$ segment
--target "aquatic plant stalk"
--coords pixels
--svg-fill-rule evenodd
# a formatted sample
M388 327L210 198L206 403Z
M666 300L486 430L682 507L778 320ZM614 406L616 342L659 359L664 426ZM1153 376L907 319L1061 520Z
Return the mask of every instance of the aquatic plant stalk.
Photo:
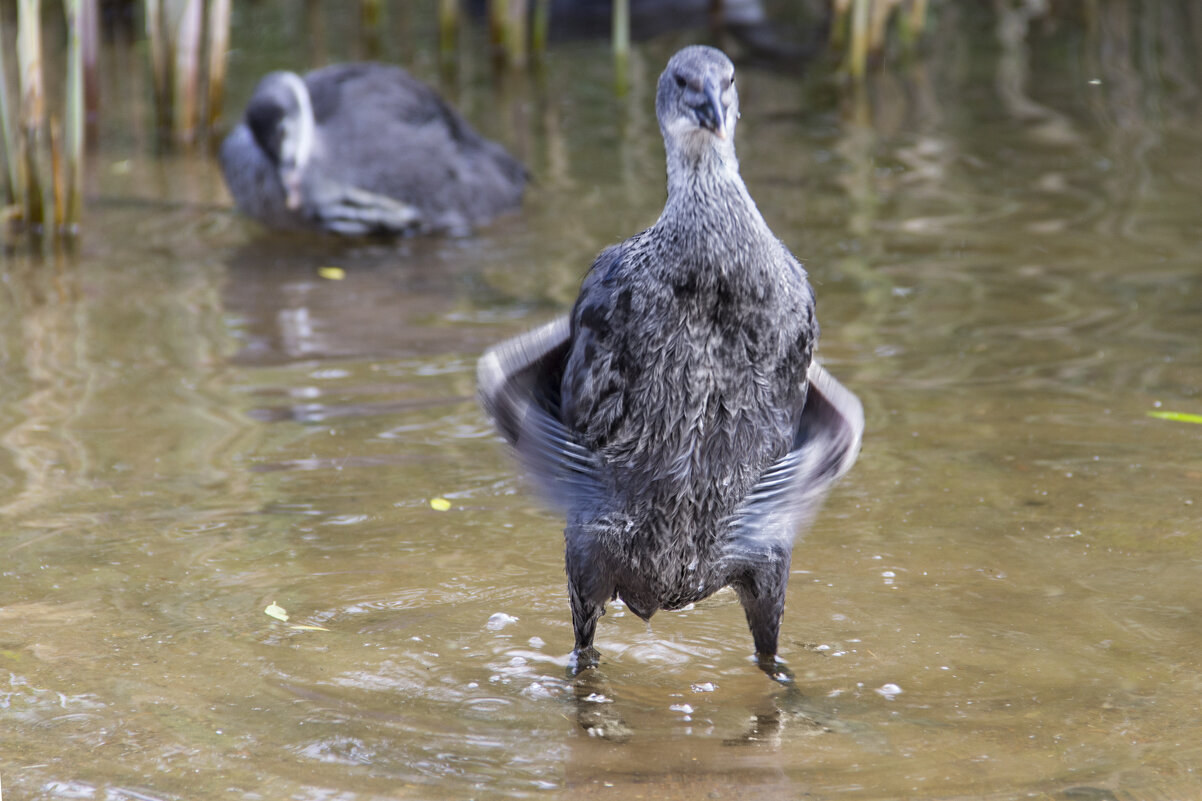
M457 48L459 32L460 0L439 0L439 44L440 56L445 60L449 60Z
M489 37L493 52L495 58L504 58L505 34L508 0L488 0Z
M923 33L925 28L928 8L928 0L911 0L908 10L905 14L901 34L903 44L908 47L912 47Z
M61 127L57 118L52 116L50 123L50 177L52 190L53 230L58 233L64 229L66 213L64 202L67 194L66 185L67 180L64 172L62 150L62 140Z
M359 43L362 47L364 56L373 60L379 58L381 46L381 30L382 8L380 0L360 0L359 7Z
M527 0L508 0L508 12L506 17L505 34L506 56L510 65L520 67L525 65L527 58L527 45L528 9Z
M851 22L850 39L847 60L848 69L851 75L858 79L863 78L866 71L868 48L868 39L871 7L873 0L853 0L851 15Z
M880 55L884 48L885 32L889 17L902 0L872 0L871 7L871 13L868 36L868 54L875 59Z
M94 0L65 0L68 29L68 57L66 111L66 171L60 183L65 184L63 194L59 194L56 186L56 209L61 209L61 213L56 212L56 221L61 229L76 230L81 218L85 132L85 45L88 23L86 6L90 4L94 7Z
M230 33L232 4L231 0L210 0L208 11L208 78L206 112L208 124L213 127L220 118L223 108L227 53Z
M200 50L203 27L203 0L183 0L175 5L179 8L178 22L175 26L174 108L173 121L175 137L181 142L190 143L195 139L199 114Z
M39 148L44 117L44 101L40 31L40 0L18 0L18 50L20 102L18 136L18 182L22 196L22 208L25 224L32 230L37 231L43 226L45 212L39 158Z
M617 94L625 94L628 86L628 70L630 46L630 29L629 0L614 0L612 22L612 46L615 63L615 83Z
M170 50L164 17L162 0L145 0L145 22L151 57L152 84L157 127L161 130L169 129L171 122L171 68L168 54Z
M100 101L98 68L99 48L99 17L98 0L81 0L79 8L79 35L81 39L81 56L82 60L84 125L89 138L93 137L94 131L89 130L95 123Z
M17 203L20 199L19 194L17 159L17 145L12 123L14 119L9 94L9 87L7 71L3 58L0 58L0 153L5 163L5 193L3 199L5 205ZM4 34L1 13L0 16L0 41L3 41Z
M531 49L535 58L544 58L549 37L550 15L550 0L535 0L532 30L531 35Z
M852 0L831 0L832 6L831 14L832 18L830 41L832 48L836 50L842 49L848 36L849 15L852 5Z

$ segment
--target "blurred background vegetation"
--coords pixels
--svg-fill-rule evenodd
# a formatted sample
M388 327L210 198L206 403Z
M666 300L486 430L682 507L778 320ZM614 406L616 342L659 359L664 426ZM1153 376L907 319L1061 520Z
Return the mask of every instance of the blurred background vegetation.
M582 39L611 38L614 61L614 91L620 94L629 86L629 42L691 28L745 62L753 62L785 74L819 76L860 122L869 123L873 92L891 91L879 76L921 73L933 57L977 61L981 47L996 48L996 87L1010 114L1044 124L1052 136L1060 124L1057 112L1028 99L1023 87L1046 67L1025 57L1027 39L1072 32L1061 40L1076 49L1090 72L1081 85L1103 87L1089 96L1098 113L1121 125L1133 125L1196 104L1201 95L1202 5L1194 0L974 0L537 0L288 0L1 0L0 5L0 194L5 238L30 237L40 247L45 234L70 239L79 231L85 194L85 153L95 142L101 115L99 73L117 70L142 74L122 76L148 94L158 148L212 146L231 124L223 104L233 25L236 30L233 69L252 67L256 40L266 43L280 29L309 43L293 65L270 64L300 70L343 58L369 58L411 64L416 38L437 42L439 84L454 96L457 76L470 63L485 62L498 90L515 76L546 76L549 52ZM332 53L326 43L326 30L350 24L352 53ZM277 17L275 29L242 28L242 20ZM480 43L486 43L488 57L479 59Z

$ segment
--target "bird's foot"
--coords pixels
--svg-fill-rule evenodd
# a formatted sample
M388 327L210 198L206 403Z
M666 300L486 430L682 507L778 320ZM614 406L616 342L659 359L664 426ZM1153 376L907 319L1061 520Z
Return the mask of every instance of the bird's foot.
M568 668L569 676L576 676L586 670L598 667L600 660L600 653L594 647L590 646L586 648L578 648L573 651L568 660Z
M792 672L775 654L769 655L757 653L755 659L758 667L774 681L787 686L793 685L795 680Z
M384 195L363 190L356 187L331 183L315 191L313 209L322 226L328 230L345 235L399 234L418 229L424 221L421 212L414 206Z

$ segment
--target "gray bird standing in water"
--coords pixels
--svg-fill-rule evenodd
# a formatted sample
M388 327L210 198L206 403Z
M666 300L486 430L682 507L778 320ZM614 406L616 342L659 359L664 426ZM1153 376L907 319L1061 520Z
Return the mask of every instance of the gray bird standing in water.
M526 181L526 169L498 144L480 136L434 90L399 68L375 62L332 65L301 76L284 70L263 77L247 106L244 119L223 142L219 156L227 185L239 208L271 227L316 229L347 235L464 232L520 205Z
M815 513L827 489L856 459L864 423L860 402L811 359L818 336L813 293L803 268L768 228L740 177L732 138L739 115L733 64L720 50L692 45L674 55L658 82L656 109L667 152L668 199L655 225L600 254L585 280L569 319L561 319L486 352L477 368L482 403L548 495L566 510L566 566L575 635L574 668L595 664L594 633L606 602L618 596L643 620L660 609L678 609L732 585L745 610L761 668L775 676L778 639L795 531Z

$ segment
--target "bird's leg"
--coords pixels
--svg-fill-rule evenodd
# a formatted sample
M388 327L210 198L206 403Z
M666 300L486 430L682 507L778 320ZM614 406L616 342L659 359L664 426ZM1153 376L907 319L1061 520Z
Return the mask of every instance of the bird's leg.
M580 587L571 579L569 585L575 641L575 646L569 661L570 672L574 675L597 665L600 659L600 654L593 646L593 642L597 621L604 612L603 604L592 603L583 596Z
M570 670L573 676L599 663L600 656L593 644L597 621L604 612L606 602L614 596L615 586L605 567L605 563L599 552L598 539L590 526L571 521L565 531L565 562L575 638L575 647L570 660Z
M776 553L772 557L748 569L747 573L733 584L744 609L754 642L758 667L774 679L783 683L792 682L791 672L776 660L780 624L783 614L790 561L790 553Z

